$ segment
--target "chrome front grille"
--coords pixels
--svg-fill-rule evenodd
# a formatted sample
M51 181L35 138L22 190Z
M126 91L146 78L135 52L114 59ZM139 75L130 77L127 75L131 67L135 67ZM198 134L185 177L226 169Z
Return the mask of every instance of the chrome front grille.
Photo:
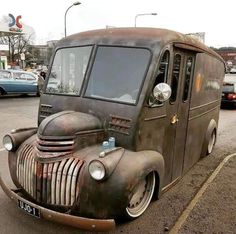
M39 152L39 157L41 156L40 152L43 152L42 156L43 158L45 154L43 153L48 153L46 157L50 157L50 153L53 158L56 155L63 155L67 154L72 153L75 147L75 138L73 137L68 138L64 139L52 138L48 139L40 138L40 136L37 140L37 148Z
M21 185L26 191L29 194L36 200L43 203L48 204L55 205L72 206L78 195L78 186L77 186L80 170L82 166L83 162L76 158L70 158L59 160L61 161L43 163L35 160L35 153L34 146L30 145L25 145L23 149L20 151L17 162L17 176L18 180Z

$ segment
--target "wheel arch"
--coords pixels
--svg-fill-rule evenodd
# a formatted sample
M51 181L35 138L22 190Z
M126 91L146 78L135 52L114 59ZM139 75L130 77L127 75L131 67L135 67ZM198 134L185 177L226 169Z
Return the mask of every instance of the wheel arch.
M4 94L3 95L7 94L6 90L1 86L0 87L0 94Z
M149 173L154 172L155 174L155 187L153 197L154 200L157 200L159 197L161 193L162 186L164 178L164 160L163 156L159 153L155 151L150 151L146 150L148 151L141 151L136 153L140 155L138 157L142 160L138 162L143 165L142 166L138 166L136 170L139 170L142 175L138 175L142 178L146 177ZM134 187L138 184L139 181L138 180L136 184Z
M156 180L153 198L156 200L159 196L161 190L164 177L164 158L159 152L147 150L147 151L134 152L126 150L112 174L104 181L100 182L98 181L94 181L88 173L88 170L85 165L83 177L80 182L80 200L86 202L86 203L77 202L80 203L78 212L83 215L94 218L115 218L119 216L127 206L134 191L140 180L146 177L149 173L154 171Z

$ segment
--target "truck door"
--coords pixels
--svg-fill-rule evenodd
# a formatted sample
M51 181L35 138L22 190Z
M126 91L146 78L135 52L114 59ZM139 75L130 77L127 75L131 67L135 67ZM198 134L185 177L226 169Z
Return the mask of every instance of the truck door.
M171 86L172 92L169 102L167 105L167 118L169 122L168 127L168 150L169 158L172 160L171 164L172 171L170 180L173 181L179 177L180 177L182 173L184 156L186 139L188 122L189 111L190 101L190 94L192 83L193 72L195 56L195 53L190 51L175 48L173 52L172 73L169 77L170 81L169 82Z

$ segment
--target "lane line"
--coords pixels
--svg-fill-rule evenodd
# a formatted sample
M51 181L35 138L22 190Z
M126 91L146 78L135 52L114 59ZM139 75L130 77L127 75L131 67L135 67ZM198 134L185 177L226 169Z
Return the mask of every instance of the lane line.
M236 153L229 155L228 155L218 166L207 180L203 185L195 196L187 207L182 213L175 224L170 231L169 234L176 234L181 228L187 219L191 212L202 196L205 191L215 178L222 168L228 161L230 159L235 156L236 156Z
M1 153L1 151L5 151L5 148L1 148L0 151Z

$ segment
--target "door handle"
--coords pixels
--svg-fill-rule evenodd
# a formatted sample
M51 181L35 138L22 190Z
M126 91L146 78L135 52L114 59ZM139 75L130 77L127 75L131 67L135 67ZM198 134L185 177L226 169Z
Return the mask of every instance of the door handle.
M177 114L176 114L172 116L170 121L172 125L173 124L176 124L179 120Z

